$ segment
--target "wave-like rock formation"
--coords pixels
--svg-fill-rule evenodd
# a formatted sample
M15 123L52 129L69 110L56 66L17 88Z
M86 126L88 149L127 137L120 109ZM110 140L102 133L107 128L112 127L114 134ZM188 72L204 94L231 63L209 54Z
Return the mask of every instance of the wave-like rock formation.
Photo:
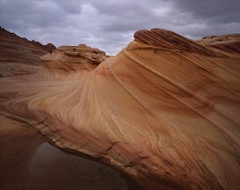
M22 38L13 33L9 32L3 28L1 26L0 29L0 77L4 77L18 75L32 74L38 72L41 61L40 57L55 49L56 49L54 45L50 43L46 45L42 45L42 44L36 41L30 41L25 38Z
M187 39L173 32L159 29L143 30L134 33L135 40L131 43L116 56L106 59L103 53L90 50L83 46L74 49L70 47L63 47L44 57L44 65L41 73L35 75L4 79L0 80L0 95L4 101L1 105L2 113L29 123L34 126L53 141L55 145L63 149L89 156L114 167L124 172L140 183L146 189L238 189L240 185L240 66L240 59L231 57Z

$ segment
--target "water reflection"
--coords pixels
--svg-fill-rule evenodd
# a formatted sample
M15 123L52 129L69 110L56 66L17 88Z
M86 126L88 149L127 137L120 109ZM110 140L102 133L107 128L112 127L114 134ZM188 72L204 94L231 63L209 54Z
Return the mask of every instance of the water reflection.
M66 153L58 149L46 142L43 142L37 149L30 162L28 166L28 184L32 186L38 187L41 189L73 189L96 190L125 190L129 189L125 180L121 177L119 173L112 168L91 160Z

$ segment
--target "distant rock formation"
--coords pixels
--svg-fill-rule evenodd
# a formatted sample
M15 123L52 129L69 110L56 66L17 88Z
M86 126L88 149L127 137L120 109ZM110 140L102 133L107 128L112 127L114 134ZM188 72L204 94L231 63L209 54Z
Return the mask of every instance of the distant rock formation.
M8 32L8 31L1 27L0 28L0 77L19 75L31 74L36 72L40 69L41 61L40 57L45 54L55 49L54 45L50 43L46 45L42 45L41 43L34 41L30 41L25 38L22 38L13 33Z
M240 34L227 34L229 35L215 36L207 36L202 38L202 40L198 41L197 42L202 45L206 46L209 48L213 49L213 50L232 57L240 57Z
M102 62L107 58L107 56L105 52L100 50L96 48L92 48L86 45L82 44L78 45L80 46L61 46L57 49L41 57L41 59L43 63L43 72L47 72L45 74L49 72L60 72L61 74L65 73L66 74L73 74L69 71L73 71L80 72L84 70L90 71L94 69Z
M116 56L105 59L105 54L85 46L69 47L62 47L44 57L43 73L32 75L0 80L0 98L4 100L0 105L1 113L29 123L43 133L57 146L65 150L88 156L112 166L126 173L147 189L239 189L240 183L240 58L215 49L195 42L168 30L158 29L137 31L134 35L135 39Z

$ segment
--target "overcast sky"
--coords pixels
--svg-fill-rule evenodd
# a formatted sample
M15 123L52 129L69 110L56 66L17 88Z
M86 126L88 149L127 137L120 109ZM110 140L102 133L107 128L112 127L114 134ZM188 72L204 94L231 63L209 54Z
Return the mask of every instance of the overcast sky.
M80 0L0 0L0 25L7 29L31 40L33 39L44 43L53 42L56 46L65 45L77 45L83 43L103 50L110 54L115 54L129 43L133 38L133 33L139 29L162 28L172 30L189 38L198 39L207 35L213 35L233 33L240 33L240 0L104 0L90 0L86 1Z

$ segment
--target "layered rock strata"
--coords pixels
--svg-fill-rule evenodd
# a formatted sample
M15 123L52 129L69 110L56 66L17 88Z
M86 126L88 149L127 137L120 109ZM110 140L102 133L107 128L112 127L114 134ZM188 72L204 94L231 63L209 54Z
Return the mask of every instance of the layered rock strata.
M207 36L202 38L202 39L196 42L200 43L202 45L206 46L209 48L213 49L213 50L234 58L235 57L240 57L240 34L228 34L230 35L214 36Z
M65 49L54 51L52 55L47 55L44 59L45 65L42 73L36 75L0 80L0 97L5 100L0 106L3 114L16 118L29 123L51 139L54 144L62 149L89 156L114 167L124 172L140 183L146 189L239 189L240 183L240 59L232 57L199 44L170 31L159 29L142 30L135 33L135 40L131 43L116 56L106 59L98 65L95 64L96 57L87 52L83 54L73 49L68 53L69 47ZM98 53L101 61L104 54Z
M5 77L17 75L22 75L31 74L35 73L39 71L41 65L41 61L40 57L51 51L55 49L54 45L50 43L46 45L42 45L41 43L34 41L30 41L25 38L22 38L13 33L9 32L3 28L1 26L0 28L0 77Z

